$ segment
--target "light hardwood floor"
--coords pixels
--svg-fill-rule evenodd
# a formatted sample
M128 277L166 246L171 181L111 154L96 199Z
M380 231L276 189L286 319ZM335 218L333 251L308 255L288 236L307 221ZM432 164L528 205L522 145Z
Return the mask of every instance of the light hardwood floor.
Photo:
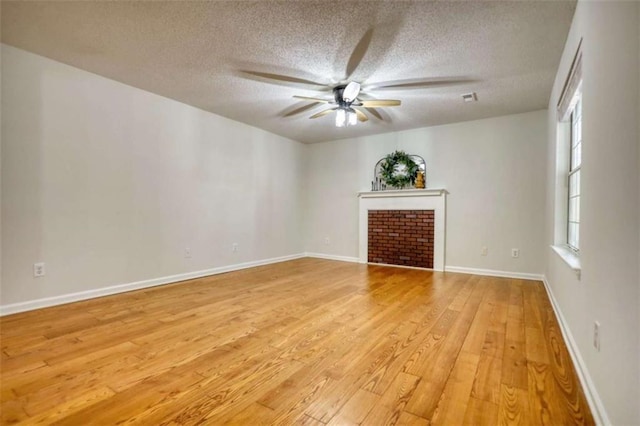
M390 424L594 424L548 300L541 282L373 266L307 258L0 318L2 344L1 365L2 424L21 422L28 424L247 424L377 425Z

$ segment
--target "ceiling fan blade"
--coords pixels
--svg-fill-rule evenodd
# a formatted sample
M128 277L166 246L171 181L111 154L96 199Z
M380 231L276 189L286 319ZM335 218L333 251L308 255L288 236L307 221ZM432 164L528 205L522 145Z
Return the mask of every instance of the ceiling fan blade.
M281 116L285 118L288 117L294 116L309 110L315 107L315 106L319 104L315 102L313 103L309 103L297 108L293 109L288 112L283 112Z
M348 80L358 67L362 61L366 53L367 52L373 36L373 28L369 28L362 37L357 44L352 52L347 64L346 71L346 76Z
M330 109L324 110L309 117L311 119L313 119L321 117L326 115L334 111L339 108L332 108Z
M384 121L384 119L380 112L373 108L364 108L372 115L378 119L382 121Z
M365 113L359 110L354 108L354 112L355 111L359 121L364 122L368 121L368 118Z
M297 99L301 99L306 101L310 101L320 103L328 103L332 101L332 100L325 99L319 98L302 96L294 95L293 97Z
M457 85L475 82L477 80L469 79L430 79L426 80L403 80L388 82L375 83L368 86L367 89L398 89L425 88Z
M270 73L248 70L240 70L241 73L246 75L249 79L254 79L258 78L261 81L265 80L270 83L275 84L295 85L316 86L324 90L329 90L330 88L326 85L313 81L309 80L280 74Z
M401 105L401 101L399 100L363 100L365 101L360 101L363 107L367 108L388 107L393 106L397 106Z

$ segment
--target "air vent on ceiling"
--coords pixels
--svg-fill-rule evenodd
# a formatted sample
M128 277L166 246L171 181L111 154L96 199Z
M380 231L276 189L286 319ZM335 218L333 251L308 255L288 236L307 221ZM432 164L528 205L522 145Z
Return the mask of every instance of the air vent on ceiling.
M477 94L474 92L470 92L472 93L463 94L462 97L464 102L466 103L473 102L477 101Z

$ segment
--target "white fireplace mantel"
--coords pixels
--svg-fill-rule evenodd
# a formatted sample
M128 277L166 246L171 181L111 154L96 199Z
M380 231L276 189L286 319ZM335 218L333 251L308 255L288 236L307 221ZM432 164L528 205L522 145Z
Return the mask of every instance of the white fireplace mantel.
M443 189L410 189L408 190L385 190L377 191L359 192L359 198L378 198L401 197L418 197L439 196L443 196L448 192Z
M359 201L359 262L368 263L368 210L434 210L434 249L433 270L444 271L445 257L445 249L446 189L417 189L415 190L391 190L364 192L358 193Z

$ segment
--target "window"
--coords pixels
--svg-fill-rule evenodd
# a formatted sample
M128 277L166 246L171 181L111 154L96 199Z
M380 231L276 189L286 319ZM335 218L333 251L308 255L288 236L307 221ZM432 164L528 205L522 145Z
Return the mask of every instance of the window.
M577 51L566 78L557 106L557 118L558 122L556 136L556 188L554 200L554 240L553 249L576 274L579 280L581 271L580 260L580 248L581 194L584 192L581 183L582 151L583 143L583 113L582 72L581 65L582 61L581 40L578 45Z
M582 142L582 101L579 87L574 96L575 100L570 104L574 105L570 113L570 132L568 180L568 203L567 226L567 245L576 252L579 252L580 232L579 234L580 216L580 180L581 164Z

